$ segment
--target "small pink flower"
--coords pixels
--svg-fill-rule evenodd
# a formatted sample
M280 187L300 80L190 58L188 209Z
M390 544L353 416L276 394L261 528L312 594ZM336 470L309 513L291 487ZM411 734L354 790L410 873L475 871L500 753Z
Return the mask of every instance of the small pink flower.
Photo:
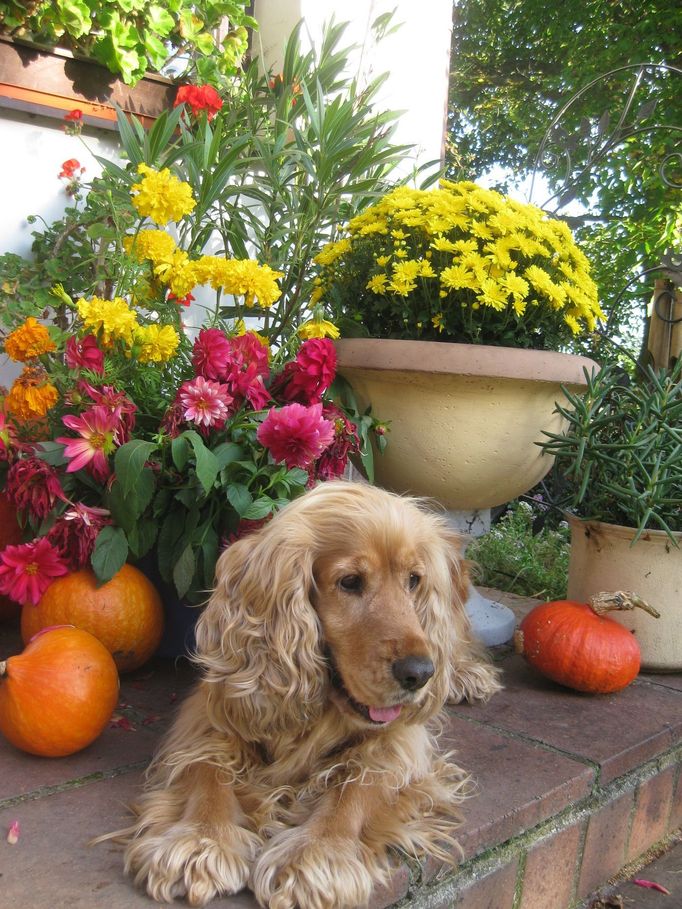
M56 470L50 465L35 456L15 462L8 471L5 488L6 495L18 510L27 510L34 519L41 520L49 514L57 500L66 500Z
M257 431L257 440L268 449L276 462L283 461L289 469L296 467L306 468L324 451L334 438L334 424L323 417L321 403L306 407L296 402L279 409L271 408L267 416Z
M0 554L0 592L21 604L29 603L36 605L46 590L54 579L67 573L68 569L56 550L46 538L42 537L31 542L14 546L7 546Z
M68 369L87 369L100 375L104 374L104 352L98 347L97 340L94 335L86 335L80 340L73 336L67 340L65 351L65 361Z
M192 421L201 427L210 428L222 428L229 413L228 406L233 400L226 385L208 380L199 376L193 380L183 383L178 392L178 400L184 409L183 418L188 421Z
M210 380L223 380L225 376L225 368L229 358L231 350L230 341L223 331L216 328L201 329L193 347L192 361L196 374Z
M312 404L319 402L322 395L333 382L336 372L336 351L332 342L326 338L311 338L302 344L294 361L286 364L285 368L273 385L273 396L284 401Z
M82 393L87 394L95 404L105 407L110 413L118 415L119 422L115 429L114 440L117 446L125 443L130 440L136 421L135 416L137 408L133 401L123 392L112 386L103 385L96 388L84 380L80 380L78 384L78 390Z
M105 482L111 473L107 458L117 447L115 436L120 424L120 415L118 411L111 412L105 405L95 405L79 416L66 415L62 419L66 427L79 433L79 438L59 437L55 441L65 445L64 454L70 462L66 470L70 473L84 468L99 482Z

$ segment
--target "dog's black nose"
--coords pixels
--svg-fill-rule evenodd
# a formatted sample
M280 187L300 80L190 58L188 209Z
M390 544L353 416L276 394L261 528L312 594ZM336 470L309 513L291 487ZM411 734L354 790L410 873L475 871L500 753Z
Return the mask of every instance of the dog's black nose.
M433 675L435 670L433 663L428 657L410 656L393 662L392 671L394 676L399 682L404 689L411 691L417 690L423 687Z

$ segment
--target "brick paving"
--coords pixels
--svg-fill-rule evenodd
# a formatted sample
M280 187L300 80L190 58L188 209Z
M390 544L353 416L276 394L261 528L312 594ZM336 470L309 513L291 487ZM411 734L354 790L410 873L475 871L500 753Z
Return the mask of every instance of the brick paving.
M496 655L504 669L505 690L484 706L460 705L450 709L442 747L456 749L459 760L477 779L478 792L465 806L466 821L460 835L465 860L455 874L432 863L399 862L389 888L375 893L371 909L393 906L409 909L563 909L589 905L594 891L628 864L679 828L682 820L682 675L644 675L618 695L590 697L563 689L535 674L520 658L503 649ZM155 905L123 878L120 846L110 843L89 847L90 838L125 824L126 808L139 788L145 768L177 705L194 681L194 669L185 661L157 660L122 679L121 702L114 722L92 746L71 757L51 760L28 756L0 740L0 905L34 909L136 909ZM664 874L674 900L635 888L624 905L644 909L656 906L682 907L682 846L678 845L655 862L648 874ZM248 892L212 902L211 909L255 909L255 901ZM0 627L0 656L21 650L16 630ZM6 842L6 831L15 818L21 823L21 838L14 847ZM503 595L520 617L534 602Z

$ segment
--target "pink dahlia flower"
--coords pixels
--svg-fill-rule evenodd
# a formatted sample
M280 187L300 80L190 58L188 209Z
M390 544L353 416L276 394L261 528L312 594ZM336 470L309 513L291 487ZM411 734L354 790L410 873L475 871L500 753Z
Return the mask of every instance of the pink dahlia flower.
M26 510L34 519L41 520L49 514L57 500L66 500L56 470L40 458L27 458L16 462L8 470L5 489L6 494L17 510Z
M96 388L82 379L78 384L79 391L88 395L95 405L102 406L112 413L118 415L118 424L115 430L114 440L117 446L124 444L130 440L135 427L137 406L126 394L113 386L103 385Z
M231 342L224 332L216 328L201 329L193 347L192 361L196 374L205 378L216 381L224 380L226 367L231 353Z
M103 508L87 506L79 502L60 516L47 534L47 538L56 549L71 571L76 571L88 564L98 535L103 526L112 523L109 511Z
M29 603L36 605L54 578L64 575L68 572L67 566L47 538L43 537L31 542L14 546L7 546L0 554L0 592L21 604Z
M334 426L334 437L332 442L322 454L316 465L315 477L319 479L328 480L343 475L347 465L349 454L359 452L360 442L357 432L357 428L335 404L326 404L323 409L323 416L328 420L332 421Z
M226 385L218 382L210 381L199 375L195 380L184 382L178 391L178 400L183 409L183 418L187 421L192 421L201 427L207 428L222 428L229 414L229 406L233 400Z
M336 351L332 341L326 338L311 338L302 344L294 361L287 364L273 386L273 395L286 401L310 404L319 402L322 395L333 382L336 372Z
M95 405L79 416L66 415L62 419L67 428L77 431L80 437L58 437L56 441L65 445L64 455L70 462L66 469L68 473L85 468L98 482L105 483L111 473L108 457L117 447L116 436L120 423L120 415L118 411L111 412L105 405Z
M67 341L65 351L65 361L68 369L87 369L100 375L104 374L104 354L97 344L97 340L94 335L86 335L80 340L72 336Z
M258 441L268 449L276 462L283 461L290 470L295 467L306 468L324 451L334 438L334 424L323 417L321 403L306 407L296 402L279 409L271 408L267 416L259 428L257 434Z

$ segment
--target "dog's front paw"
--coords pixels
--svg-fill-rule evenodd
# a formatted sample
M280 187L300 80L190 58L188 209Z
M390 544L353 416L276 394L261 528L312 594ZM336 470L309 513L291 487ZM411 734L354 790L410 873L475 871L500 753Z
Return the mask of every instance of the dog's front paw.
M492 663L473 661L467 661L455 666L451 674L448 702L452 704L460 703L465 700L471 703L488 701L492 695L503 688L501 681L501 670Z
M125 851L125 871L133 876L136 884L145 888L151 897L160 902L169 902L184 895L191 906L202 906L217 896L233 894L246 887L253 862L262 845L260 838L242 827L230 824L220 830L220 836L216 837L213 830L210 836L197 825L187 824L176 824L162 833L146 832L132 841Z
M268 845L255 864L250 881L250 886L261 905L271 909L358 909L369 902L374 882L362 859L361 848L358 843L348 838L337 836L316 836L302 828L280 832Z

